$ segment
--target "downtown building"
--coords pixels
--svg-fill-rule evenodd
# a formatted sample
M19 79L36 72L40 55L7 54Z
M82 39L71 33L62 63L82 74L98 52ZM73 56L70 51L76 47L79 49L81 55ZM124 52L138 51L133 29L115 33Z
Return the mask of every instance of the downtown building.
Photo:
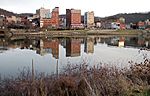
M37 10L36 9L36 14L38 14L40 18L40 19L49 18L50 18L50 9L41 8Z
M91 28L95 26L94 19L94 12L92 11L90 12L85 12L84 17L84 26L87 28Z
M66 29L66 15L59 15L59 28L62 29Z
M40 28L58 28L59 26L59 7L55 7L50 14L50 9L44 9L46 10L42 9L42 11L37 11L37 15L38 13L40 17Z
M81 24L81 10L73 9L66 9L66 28L69 29L78 29L83 28L83 24Z

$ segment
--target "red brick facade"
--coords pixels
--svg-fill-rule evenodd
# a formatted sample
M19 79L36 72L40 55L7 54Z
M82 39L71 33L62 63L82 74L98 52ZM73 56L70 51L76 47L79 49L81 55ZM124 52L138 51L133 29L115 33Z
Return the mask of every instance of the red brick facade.
M43 19L40 20L40 24L42 24L41 27L45 28L49 27L58 28L59 26L59 8L57 7L55 7L51 13L51 18Z
M145 24L145 22L140 22L142 21L138 22L138 26L144 26Z
M70 9L66 9L66 27L70 29L73 28L78 28L82 27L81 22L81 10Z
M125 30L126 28L126 26L125 21L123 21L119 19L117 19L116 22L118 23L121 30Z
M125 30L126 29L126 25L122 23L120 23L120 28L121 30Z

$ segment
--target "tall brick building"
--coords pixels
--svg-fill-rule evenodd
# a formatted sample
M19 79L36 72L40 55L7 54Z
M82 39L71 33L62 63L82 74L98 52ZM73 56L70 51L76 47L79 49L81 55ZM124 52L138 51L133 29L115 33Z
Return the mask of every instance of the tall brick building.
M71 9L66 9L66 26L68 29L81 28L84 26L81 24L81 10Z
M59 7L55 7L52 11L51 16L51 22L52 26L57 27L59 27Z
M50 18L40 18L40 27L43 28L49 28L47 27L54 28L58 28L59 26L59 7L55 7L52 11L50 15L51 15Z

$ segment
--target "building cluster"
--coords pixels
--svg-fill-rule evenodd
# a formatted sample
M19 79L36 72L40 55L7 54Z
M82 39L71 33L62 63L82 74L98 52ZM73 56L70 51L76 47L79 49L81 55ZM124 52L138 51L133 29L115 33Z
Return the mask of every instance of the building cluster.
M150 30L150 19L145 19L147 20L136 22L138 23L130 23L130 24L129 28L136 29L143 29Z
M36 14L29 15L23 16L5 16L2 14L0 14L0 28L6 28L4 27L11 28L16 28L37 29L35 28L42 29L82 29L86 28L90 29L92 28L105 29L122 29L120 30L129 29L149 29L150 27L150 19L148 19L144 21L140 21L134 24L135 23L126 24L126 22L125 18L122 17L114 19L115 18L108 20L95 20L94 11L91 11L85 12L84 16L81 15L81 10L77 9L66 9L66 14L63 16L59 14L59 7L55 7L52 11L49 9L41 8L36 10Z
M106 29L119 29L123 30L128 29L148 29L149 31L150 27L150 19L148 19L144 21L140 21L135 23L131 23L127 24L125 18L121 17L120 18L114 19L115 18L108 20L104 20L96 22L96 26L97 28Z
M6 28L4 27L11 28L29 28L30 26L30 21L28 21L27 17L23 16L8 16L0 15L0 28Z
M113 19L102 21L100 23L100 28L105 29L125 29L126 28L125 25L125 19L122 17L118 19Z
M87 28L91 28L95 26L94 19L94 12L86 12L84 17L84 21L82 24L81 15L81 10L77 9L66 9L66 13L65 15L61 17L59 13L59 7L55 7L52 11L49 9L41 8L36 10L36 14L34 14L30 16L5 16L1 14L0 15L0 25L1 29L3 27L20 28L36 28L53 29L82 29L86 27Z
M138 28L143 29L150 29L150 19L148 19L144 21L139 21L137 24Z
M128 24L129 27L127 28L136 29L143 29L150 30L150 19L145 19L147 20L136 22L138 23L130 23L130 27Z
M59 26L59 7L55 7L50 14L50 9L48 9L40 8L40 9L36 11L36 13L39 17L40 23L40 28L58 28Z
M38 10L37 9L37 13L36 11L37 15L39 15L40 24L40 28L48 28L53 29L51 28L59 29L57 28L66 29L81 29L87 27L85 28L90 28L94 27L95 23L94 22L94 14L93 10L92 12L86 12L84 16L84 21L86 22L82 23L81 20L82 22L81 17L81 10L77 9L66 9L66 13L64 17L63 15L62 18L59 14L59 7L55 7L52 11L51 13L50 10L51 9L46 9L42 8Z

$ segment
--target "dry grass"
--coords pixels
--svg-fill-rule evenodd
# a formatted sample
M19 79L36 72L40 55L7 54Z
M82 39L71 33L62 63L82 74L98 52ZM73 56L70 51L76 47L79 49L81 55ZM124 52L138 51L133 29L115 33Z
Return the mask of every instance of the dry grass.
M48 76L43 73L39 74L35 74L34 79L33 78L32 73L31 71L26 69L22 71L18 77L16 78L10 77L12 78L4 78L3 81L0 77L0 96L150 96L150 60L146 59L143 63L139 64L135 64L129 69L118 70L117 68L111 67L104 67L100 66L94 67L90 67L85 63L86 64L77 65L68 65L59 75L59 77L54 74Z

